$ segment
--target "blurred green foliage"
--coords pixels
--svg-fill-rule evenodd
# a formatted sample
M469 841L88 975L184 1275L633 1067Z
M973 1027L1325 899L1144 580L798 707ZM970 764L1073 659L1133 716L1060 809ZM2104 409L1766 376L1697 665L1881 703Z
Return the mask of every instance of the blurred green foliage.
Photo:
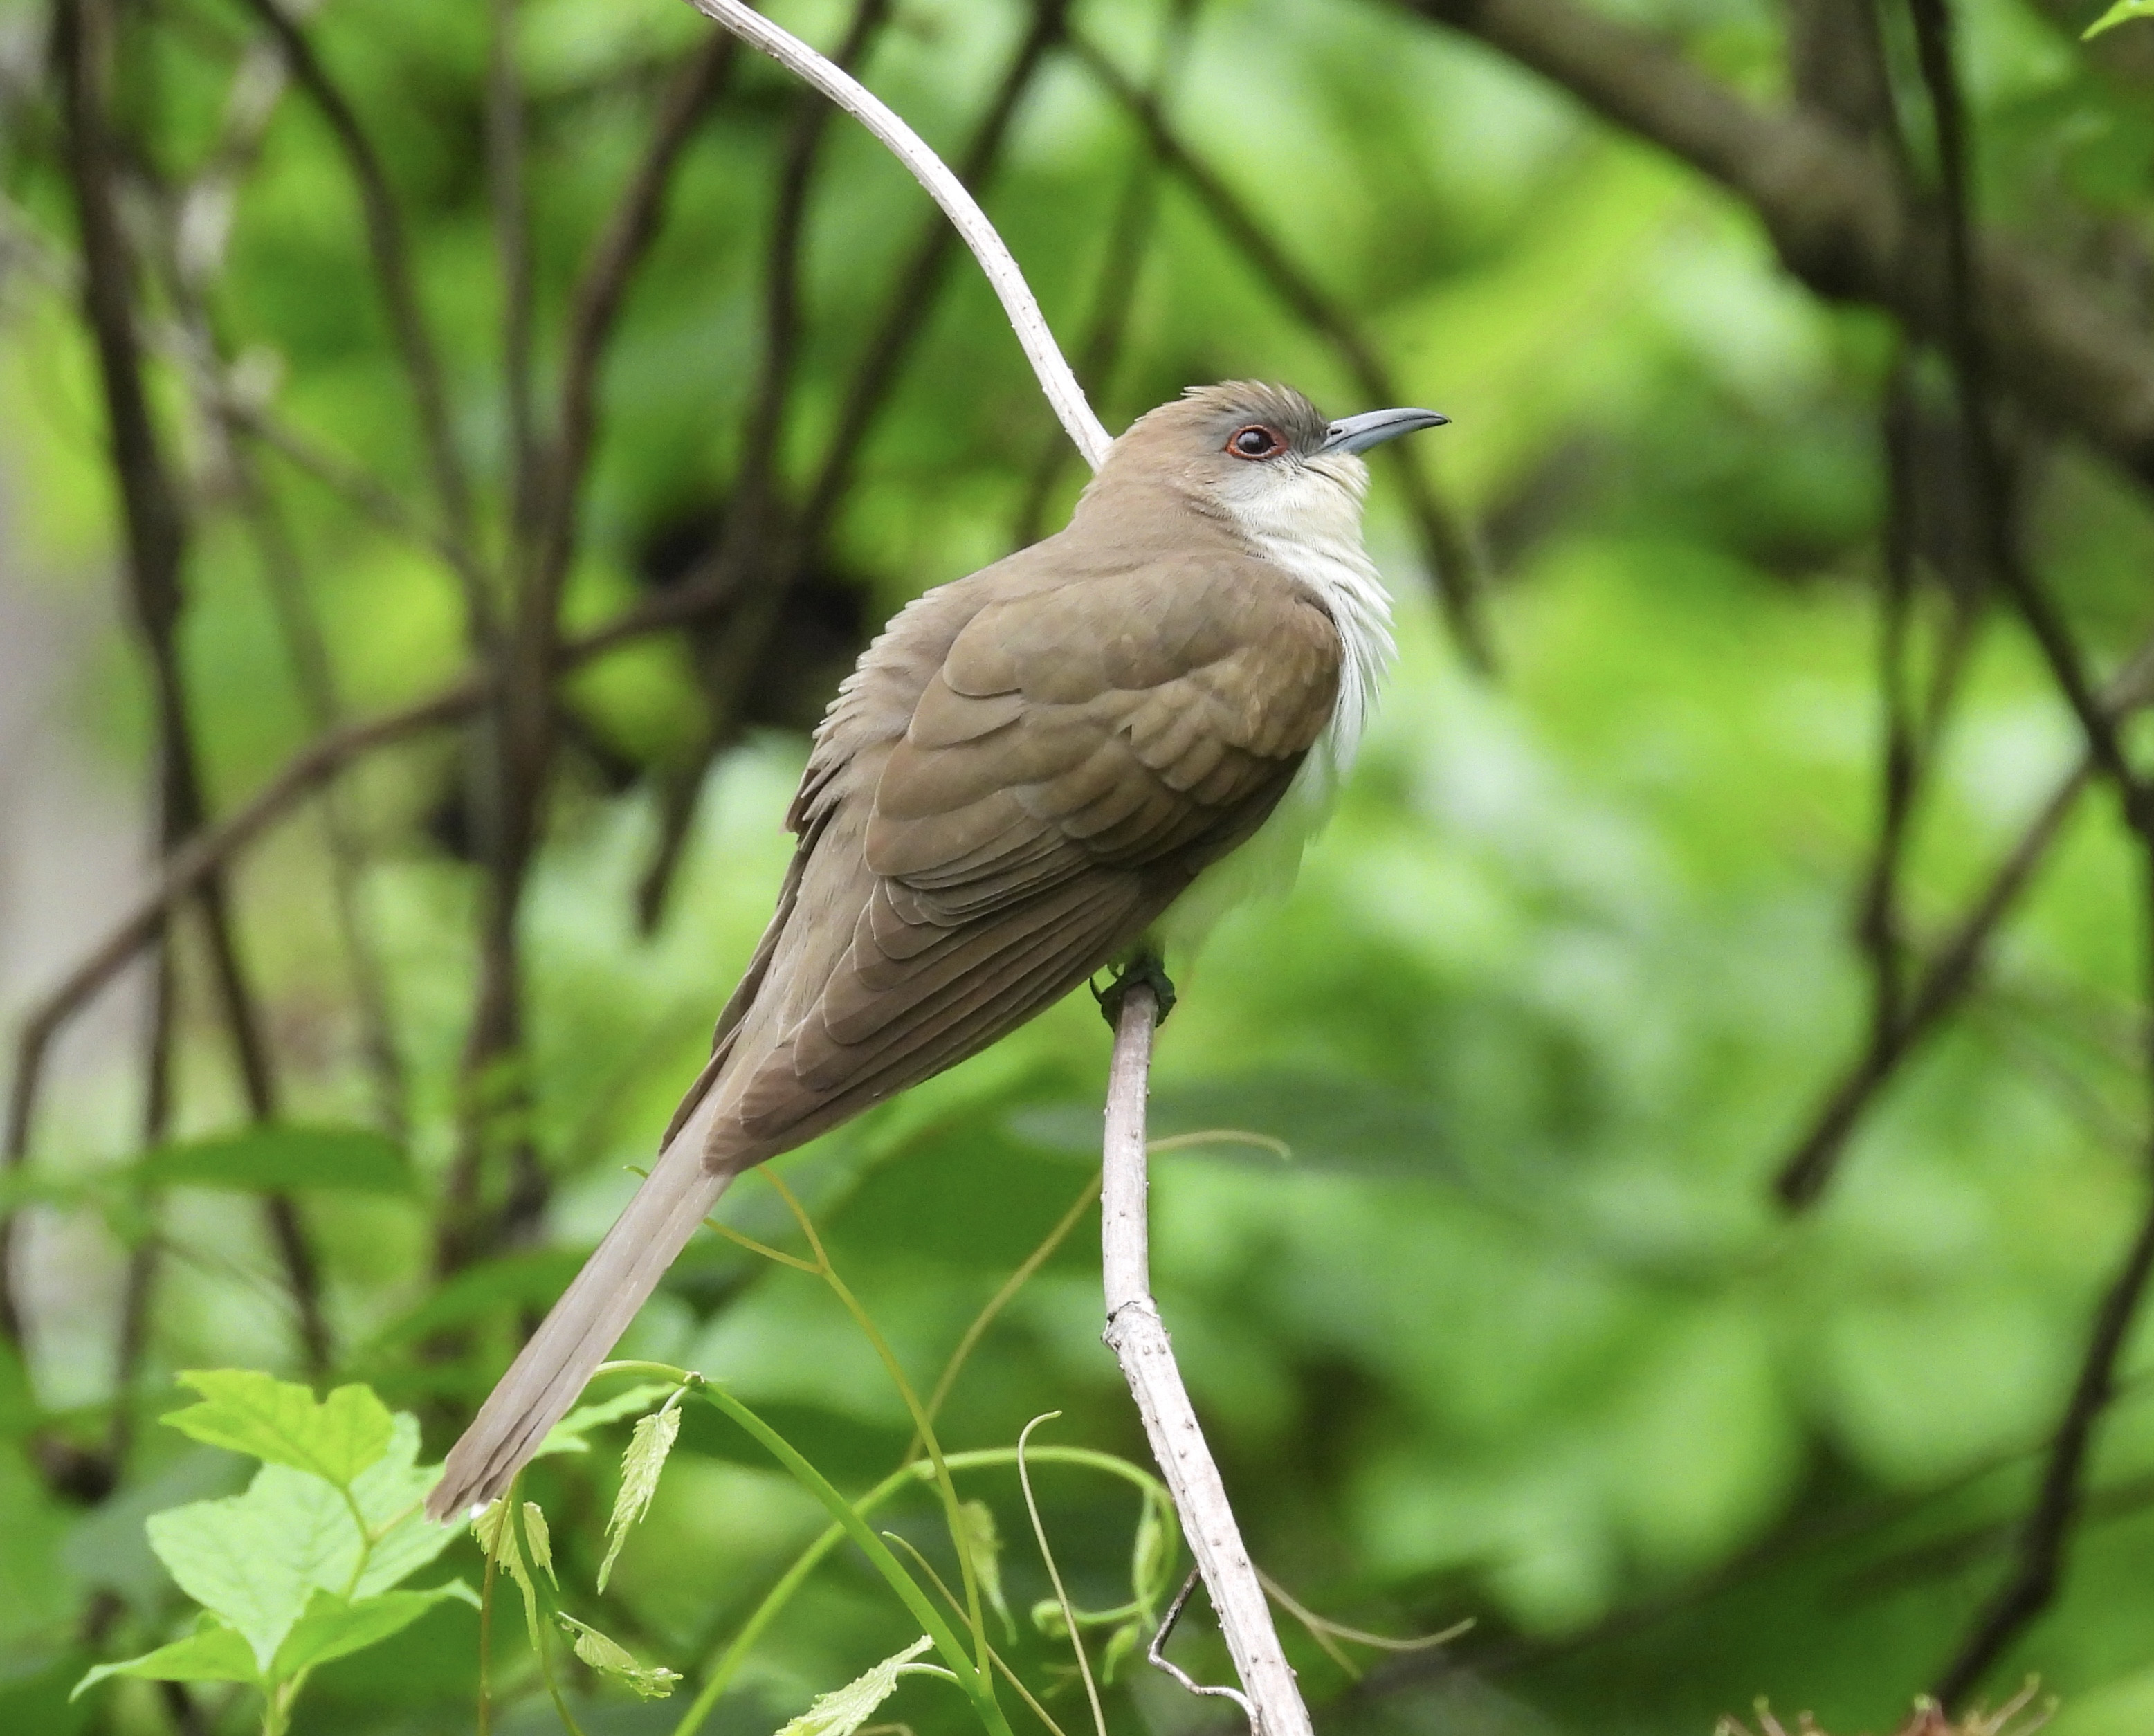
M1227 1141L1160 1159L1155 1281L1261 1564L1305 1604L1362 1628L1402 1634L1478 1623L1442 1661L1383 1662L1360 1687L1298 1631L1288 1640L1325 1731L1697 1734L1765 1694L1837 1731L1890 1725L1926 1684L1995 1580L2145 1185L2141 871L2100 797L2078 808L2001 942L1980 995L1875 1105L1814 1213L1792 1221L1770 1202L1776 1163L1858 1050L1868 1013L1855 904L1877 818L1881 317L1820 304L1779 275L1756 226L1683 168L1586 119L1528 74L1384 4L1220 0L1201 8L1169 104L1177 127L1389 358L1404 395L1454 416L1432 467L1483 532L1499 674L1465 671L1431 602L1394 479L1380 472L1371 545L1400 598L1401 660L1335 819L1284 904L1251 906L1184 976L1161 1039L1155 1128L1241 1128L1285 1141L1291 1159ZM290 1312L250 1193L289 1189L319 1260L339 1378L421 1419L431 1459L631 1187L766 917L787 850L780 820L805 752L773 715L705 778L684 863L654 935L639 933L635 892L656 835L655 788L707 727L697 651L667 634L625 645L566 683L575 720L520 931L528 968L529 1128L554 1187L542 1237L438 1280L433 1228L452 1144L477 880L455 846L458 755L447 736L398 747L341 786L364 852L358 909L380 952L405 1071L392 1129L355 1017L321 829L300 817L243 857L235 876L292 1121L246 1132L194 942L181 947L182 1142L145 1154L134 1066L116 1049L69 1075L41 1115L33 1168L39 1269L27 1365L0 1358L0 1729L154 1731L178 1714L145 1682L68 1703L90 1667L177 1638L186 1609L143 1522L189 1502L242 1499L235 1460L168 1430L135 1427L115 1485L56 1493L54 1446L170 1408L175 1372L298 1366ZM922 1391L970 1321L1083 1187L1108 1044L1075 997L994 1050L783 1162L833 1256ZM601 379L604 424L566 614L579 630L651 593L670 549L708 538L741 462L775 167L797 100L778 70L747 56L695 135ZM1031 481L1060 437L992 300L963 261L911 331L901 379L824 535L840 641L1006 549ZM204 304L214 339L297 427L399 496L429 498L350 181L329 132L287 94L230 212L228 243ZM41 7L0 0L8 218L0 460L8 493L7 582L101 620L118 539L94 360L60 278L75 233L54 166ZM487 522L503 507L500 283L485 186L486 10L411 0L328 0L306 27L366 121L403 204ZM1980 0L1964 10L1986 200L2001 219L2079 253L2144 259L2154 84L2075 42L2085 18ZM850 1494L902 1459L911 1427L872 1349L814 1280L707 1238L683 1260L622 1351L722 1378ZM539 378L588 243L642 147L654 98L707 27L667 0L525 0L510 10L526 86ZM694 1687L824 1515L745 1437L697 1408L603 1597L568 1606ZM168 347L152 368L197 508L182 644L215 808L254 789L314 732L255 538ZM2154 1408L2136 1351L2099 1442L2095 1493L2056 1608L1995 1678L2062 1696L2054 1736L2134 1736L2154 1724ZM2036 656L2003 610L1980 610L1906 874L1909 927L1941 932L2027 825L2079 748ZM1133 284L1128 340L1110 377L1092 383L1115 427L1189 382L1262 375L1292 380L1340 412L1356 402L1335 347L1299 324L1170 176ZM465 666L454 576L274 457L262 460L339 702L365 715L432 693ZM903 172L847 125L824 142L803 251L801 332L780 476L804 493L915 239L933 220ZM1100 295L1106 237L1144 153L1076 61L1051 54L984 197L1072 345ZM1144 1444L1110 1359L1087 1221L1014 1300L970 1361L942 1417L951 1450L1003 1447L1059 1409L1054 1438L1143 1459ZM253 15L227 0L126 7L116 64L131 171L145 190L184 185L212 156ZM2112 472L2035 428L2031 552L2105 669L2147 625L2144 503ZM842 1552L764 1636L717 1709L726 1736L772 1729L920 1632L861 1559ZM470 1727L477 1617L450 1601L380 1648L312 1671L301 1728L416 1733ZM872 85L955 156L1026 18L1005 0L901 0L865 65ZM80 636L53 728L92 752L116 790L141 780L150 707L136 653L119 631ZM1041 1466L1042 1518L1080 1606L1120 1602L1139 1509L1126 1486ZM1632 0L1620 9L1776 101L1785 21L1747 0ZM564 1584L589 1588L627 1417L533 1469ZM144 1361L115 1391L114 1248L165 1248ZM1152 64L1166 14L1137 0L1085 0L1078 25L1127 68ZM1205 1704L1126 1668L1107 1697L1111 1726L1212 1728ZM1070 1728L1083 1714L1064 1647L1022 1630L1009 1655ZM513 1621L496 1629L501 1729L547 1728ZM671 1728L678 1708L569 1684L592 1734ZM880 1716L926 1733L967 1727L962 1698L901 1683ZM1013 1478L970 1481L1008 1539L1027 1536ZM886 1521L948 1570L930 1497ZM789 1222L752 1181L727 1219L765 1240ZM1942 636L1951 587L1928 568L1916 605L1924 645ZM845 28L835 0L773 8L822 43ZM1029 1550L1002 1570L1020 1610L1048 1595ZM1196 1624L1176 1642L1202 1680L1225 1659ZM242 1728L249 1713L207 1694L191 1728Z

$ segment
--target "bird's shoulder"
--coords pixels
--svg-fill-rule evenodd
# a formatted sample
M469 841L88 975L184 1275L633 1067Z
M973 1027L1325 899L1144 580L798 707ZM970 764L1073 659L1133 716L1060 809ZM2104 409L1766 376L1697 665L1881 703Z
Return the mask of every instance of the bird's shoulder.
M1182 539L1183 545L1120 550L1066 532L918 597L897 613L846 679L819 730L791 820L799 831L845 794L870 795L879 783L901 808L907 791L935 800L921 761L953 755L977 774L1023 776L1085 753L1090 737L1125 736L1141 760L1179 788L1202 784L1222 748L1268 760L1299 759L1331 718L1344 651L1336 626L1310 591L1285 571L1223 537Z

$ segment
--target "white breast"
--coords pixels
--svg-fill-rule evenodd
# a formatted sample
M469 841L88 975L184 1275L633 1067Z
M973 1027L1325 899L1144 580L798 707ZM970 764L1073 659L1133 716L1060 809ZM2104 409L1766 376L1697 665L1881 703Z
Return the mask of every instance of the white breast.
M1339 784L1350 767L1384 675L1396 654L1391 626L1391 599L1361 542L1361 505L1368 472L1359 457L1337 454L1295 467L1250 466L1249 484L1225 504L1258 553L1307 588L1323 605L1340 632L1342 651L1340 686L1331 718L1274 814L1252 840L1202 876L1161 919L1160 938L1179 957L1194 949L1227 911L1251 896L1280 896L1292 886L1304 847L1327 818Z

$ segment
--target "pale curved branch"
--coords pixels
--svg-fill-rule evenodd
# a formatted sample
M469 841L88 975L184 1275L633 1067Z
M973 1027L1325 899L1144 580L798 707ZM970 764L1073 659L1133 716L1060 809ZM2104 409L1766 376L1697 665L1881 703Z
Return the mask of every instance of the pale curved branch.
M1014 258L968 190L911 127L859 82L810 47L738 0L688 0L694 8L809 83L860 122L906 167L944 212L976 257L993 288L1047 399L1072 441L1095 471L1112 442L1059 350Z

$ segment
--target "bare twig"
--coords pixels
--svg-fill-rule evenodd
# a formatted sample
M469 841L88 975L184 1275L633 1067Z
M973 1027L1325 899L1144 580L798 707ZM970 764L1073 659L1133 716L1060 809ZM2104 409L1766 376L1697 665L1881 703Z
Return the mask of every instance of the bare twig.
M2088 761L2115 789L2126 826L2138 835L2146 878L2148 956L2146 988L2150 1011L2154 1011L2154 792L2137 776L2126 753L2115 715L2095 692L2068 627L2022 559L2011 483L1998 441L1989 393L1990 342L1982 313L1988 283L1973 244L1968 121L1954 60L1949 0L1910 0L1919 60L1937 134L1944 213L1948 299L1946 346L1958 389L1963 439L1990 570L2020 612L2083 731ZM2117 1364L2154 1272L2154 1019L2149 1021L2146 1062L2150 1093L2147 1174L2150 1193L2141 1224L2096 1310L2073 1388L2054 1434L2037 1498L2019 1539L2014 1568L1983 1609L1939 1680L1937 1698L1947 1707L1958 1702L2055 1596L2080 1509L2095 1431L2115 1393Z
M1143 130L1156 157L1183 182L1220 229L1287 307L1325 339L1372 406L1386 406L1402 401L1388 365L1347 309L1296 264L1221 176L1197 156L1169 125L1159 101L1135 84L1107 55L1082 35L1072 33L1071 49ZM1472 543L1415 457L1401 442L1386 456L1402 483L1434 585L1454 637L1474 666L1485 671L1493 666L1493 656L1478 611Z
M859 120L909 170L939 205L972 251L988 277L1057 417L1094 468L1102 461L1110 441L1056 345L1017 263L967 189L903 120L852 78L815 51L738 0L690 0L697 9L786 67Z
M480 641L490 633L493 611L476 560L470 490L451 425L443 375L419 300L401 211L378 153L349 100L322 64L306 34L276 0L242 0L276 39L294 79L323 116L346 161L361 203L370 255L397 350L415 401L434 488L442 506L449 540L462 552L454 567L465 583L465 601L472 633Z
M1116 1354L1204 1581L1248 1698L1253 1729L1260 1736L1311 1736L1310 1719L1277 1636L1268 1606L1174 1359L1171 1346L1149 1287L1146 1101L1157 1000L1150 985L1125 978L1115 1038L1106 1105L1102 1207L1105 1340Z
M743 455L727 502L722 534L707 564L751 584L759 576L772 599L738 615L723 637L705 646L697 662L708 712L693 748L661 779L657 837L635 895L639 926L646 934L656 931L696 814L706 773L737 735L744 688L778 616L778 598L795 580L798 565L778 491L778 469L800 329L799 264L810 188L820 146L835 110L815 90L800 91L778 165L763 284L763 344L743 436ZM848 72L863 59L889 16L889 0L858 0L835 62ZM737 38L722 35L712 39L734 47Z
M1235 1688L1222 1685L1200 1683L1166 1655L1166 1647L1192 1593L1200 1581L1201 1569L1191 1569L1146 1648L1146 1661L1176 1681L1183 1689L1192 1695L1225 1698L1239 1706L1253 1730L1258 1728L1258 1718L1248 1697Z
M1797 1208L1812 1203L1829 1182L1851 1134L1876 1095L1973 988L1995 933L2023 895L2074 808L2098 772L2090 753L2058 781L2013 848L1902 997L1898 1016L1887 1030L1874 1029L1863 1054L1830 1090L1776 1173L1775 1191ZM2154 639L2143 643L2109 683L2100 702L2106 713L2121 723L2154 694Z
M526 184L526 132L523 92L514 56L518 0L489 0L487 55L485 87L487 178L501 290L503 393L509 472L512 543L528 549L534 539L541 484L538 441L534 419L533 370L533 268Z
M666 195L695 126L725 86L738 58L738 43L732 37L712 37L684 62L662 94L649 143L624 193L587 257L578 279L569 319L555 448L548 489L550 514L544 566L549 572L565 572L571 560L578 510L599 426L597 378L628 287L656 233Z
M96 350L126 542L125 579L152 674L157 731L159 850L168 855L200 827L205 813L178 640L187 537L186 513L151 407L135 310L135 269L118 213L120 157L105 106L115 21L102 0L59 0L54 39L65 120L64 153L82 236L82 302ZM211 874L197 887L211 970L249 1111L259 1121L275 1113L274 1080L256 1004L242 967L222 881ZM314 1262L291 1202L275 1196L264 1202L268 1226L300 1313L303 1346L313 1366L325 1366L329 1348ZM170 958L162 917L151 932L161 953L151 1043L145 1138L159 1138L169 1118ZM16 1333L23 1327L12 1292L13 1223L0 1225L0 1294L8 1297L0 1323ZM145 1341L146 1312L122 1315L120 1383L124 1390ZM129 1284L130 1309L146 1310L150 1274Z
M2026 888L2089 783L2089 768L2083 763L2060 781L2011 851L1924 968L1917 983L1899 1000L1897 1014L1890 1026L1873 1023L1865 1051L1846 1074L1829 1090L1807 1128L1776 1171L1775 1190L1786 1203L1799 1209L1814 1202L1830 1180L1855 1129L1881 1089L1973 988L1993 937Z
M810 559L848 491L860 449L896 380L901 364L921 328L951 250L952 232L942 222L926 223L888 302L883 319L865 347L824 459L800 515L804 539L799 561ZM1035 9L1030 29L1013 55L995 94L960 159L957 178L966 185L983 185L998 158L1010 124L1050 49L1061 40L1069 0L1047 0ZM1096 447L1071 436L1089 466L1096 470L1105 451L1104 442Z
M1111 221L1100 263L1091 319L1076 349L1075 373L1089 392L1098 395L1106 392L1119 359L1158 210L1159 164L1148 146L1136 152ZM1065 444L1050 437L1043 447L1014 520L1012 544L1023 548L1042 535L1047 504L1070 455ZM1200 0L1177 0L1162 28L1146 94L1164 111L1172 86L1179 74Z

